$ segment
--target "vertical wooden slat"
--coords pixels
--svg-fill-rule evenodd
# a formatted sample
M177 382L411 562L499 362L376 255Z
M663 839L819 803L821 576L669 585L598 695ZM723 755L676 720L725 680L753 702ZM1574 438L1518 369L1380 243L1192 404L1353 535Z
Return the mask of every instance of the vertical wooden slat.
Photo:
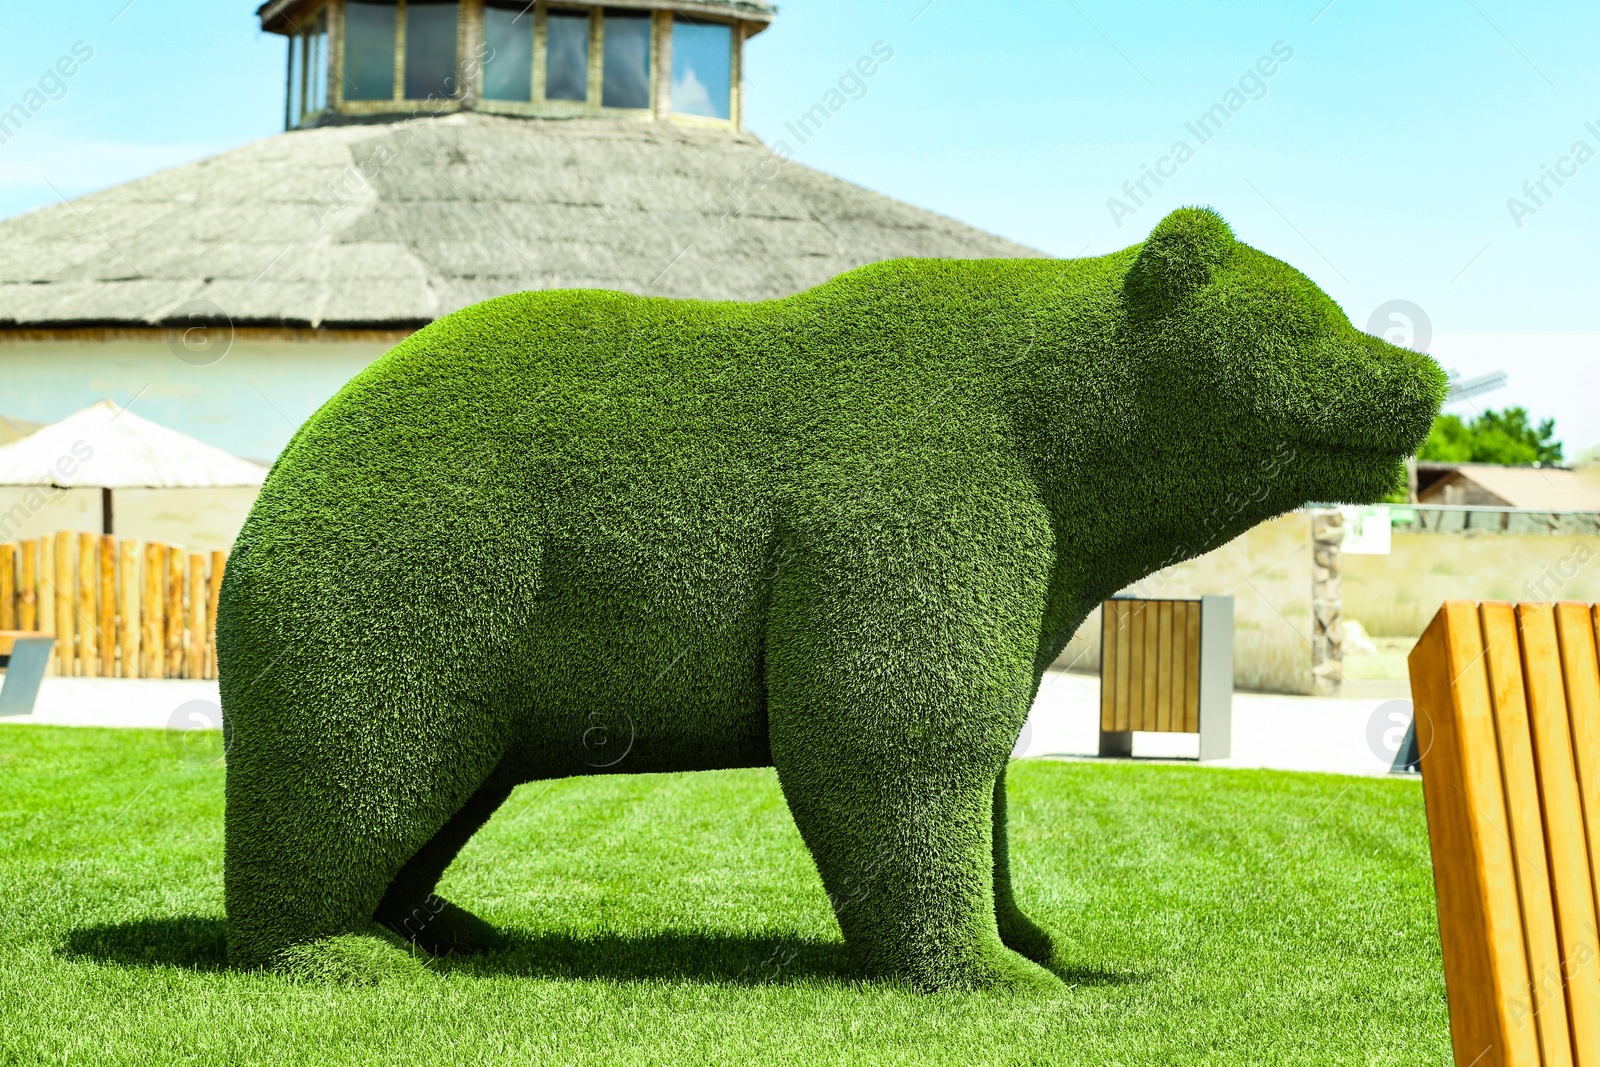
M1590 606L1563 602L1555 607L1555 617L1579 795L1582 808L1592 892L1600 875L1600 668ZM1594 940L1600 933L1600 915L1595 915L1589 927L1590 945L1593 955L1585 969L1593 973L1600 965L1600 947ZM1600 1046L1589 1059L1579 1057L1580 1064L1600 1061ZM1589 1031L1589 1038L1599 1041L1600 1019L1596 1028ZM1574 1040L1579 1042L1579 1027L1574 1022ZM1600 911L1600 899L1594 905Z
M1131 603L1124 600L1117 600L1118 616L1116 646L1116 687L1115 732L1129 731L1129 703L1131 694L1132 660L1131 654L1133 617Z
M1552 605L1523 603L1516 608L1521 637L1523 668L1546 833L1546 846L1554 892L1557 929L1563 959L1568 961L1566 992L1577 1065L1588 1067L1600 1064L1600 958L1597 954L1595 901L1560 654Z
M19 543L20 567L20 587L18 593L18 629L32 631L43 629L39 626L38 611L38 542L34 540L25 540Z
M1129 633L1129 682L1128 715L1123 729L1134 731L1142 729L1144 671L1143 667L1144 639L1146 615L1144 602L1135 600L1129 603L1130 622Z
M180 546L165 546L168 564L166 586L165 625L165 678L183 678L185 647L184 635L186 622L183 600L185 583L184 579L185 555Z
M206 555L191 552L188 558L188 620L184 678L200 679L205 676L208 586L206 580Z
M222 581L224 576L227 556L224 551L213 551L210 555L209 584L207 602L206 677L214 679L219 677L219 673L216 648L216 629L217 609Z
M165 633L164 610L165 602L164 587L166 563L166 547L157 543L148 543L144 549L144 563L142 581L141 644L140 674L147 678L164 678Z
M1589 605L1562 603L1556 606L1556 626L1568 707L1570 728L1591 864L1600 870L1600 670Z
M1163 600L1157 614L1159 634L1154 646L1159 661L1155 673L1155 725L1149 727L1168 733L1173 727L1173 609L1177 606L1170 600Z
M1173 605L1172 643L1169 652L1171 684L1171 690L1168 729L1176 732L1183 727L1186 698L1187 642L1187 627L1186 623L1187 603L1180 601Z
M1104 601L1101 606L1102 620L1100 651L1101 701L1100 728L1103 732L1115 730L1116 670L1116 630L1117 610L1115 601Z
M1470 602L1446 601L1412 652L1409 661L1435 885L1455 1063L1532 1067L1539 1062L1536 1028L1529 1021L1529 977L1482 640L1478 613Z
M1195 733L1199 731L1200 634L1201 604L1197 600L1186 604L1186 620L1185 648L1186 652L1185 675L1185 699L1182 732Z
M115 589L116 539L111 535L101 535L98 539L98 584L96 608L97 612L98 656L101 676L113 678L116 674L116 593Z
M120 656L119 671L122 678L136 678L142 676L140 651L141 645L140 605L141 577L140 560L142 547L139 541L123 540L119 544L117 636Z
M1519 894L1524 943L1527 949L1531 988L1526 1004L1515 1006L1519 1026L1527 1024L1530 1015L1536 1028L1545 1067L1570 1067L1573 1061L1560 952L1558 945L1539 794L1514 608L1509 604L1483 604L1479 610L1510 838Z
M55 635L56 617L54 599L54 542L50 536L44 536L35 541L35 601L36 627L39 632ZM47 664L47 674L59 675L59 649L53 649Z
M1143 679L1141 688L1142 708L1138 730L1151 731L1156 730L1159 668L1159 605L1151 600L1144 603L1145 626L1144 633L1144 647L1142 659Z
M80 532L76 537L76 566L73 593L74 614L78 632L78 674L85 677L99 677L98 635L95 596L98 585L98 538L96 534Z
M17 629L16 581L17 547L14 542L0 543L0 630L12 630Z
M77 674L76 628L74 614L74 588L75 534L69 531L59 531L53 538L52 597L54 605L57 659L58 672L66 678Z

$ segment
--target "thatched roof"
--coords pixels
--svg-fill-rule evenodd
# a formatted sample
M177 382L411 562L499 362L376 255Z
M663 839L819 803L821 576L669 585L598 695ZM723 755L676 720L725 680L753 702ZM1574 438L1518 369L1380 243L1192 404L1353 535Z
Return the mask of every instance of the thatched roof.
M103 400L0 448L0 486L38 486L124 488L202 488L260 486L268 470L179 432L144 420L109 401Z
M482 299L519 290L588 287L679 297L752 300L788 295L861 264L896 257L1006 257L1038 255L1032 250L776 157L750 134L674 123L595 119L550 122L468 113L383 124L334 126L285 133L206 159L0 223L0 327L49 328L151 326L225 317L236 326L407 329Z

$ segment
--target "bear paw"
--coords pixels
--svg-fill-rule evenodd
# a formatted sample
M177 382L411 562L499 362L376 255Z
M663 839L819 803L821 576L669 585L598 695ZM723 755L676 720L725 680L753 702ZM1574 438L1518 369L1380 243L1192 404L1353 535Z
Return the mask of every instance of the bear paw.
M422 961L398 938L374 925L370 933L349 933L330 936L291 946L277 954L272 969L292 979L310 982L343 985L377 985L392 981L414 980L428 972Z

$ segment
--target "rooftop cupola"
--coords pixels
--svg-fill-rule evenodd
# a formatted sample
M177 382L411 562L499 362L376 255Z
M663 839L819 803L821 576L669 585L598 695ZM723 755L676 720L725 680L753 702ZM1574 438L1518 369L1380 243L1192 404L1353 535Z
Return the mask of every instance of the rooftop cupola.
M649 121L668 120L738 127L741 121L741 76L743 43L767 27L777 10L762 0L617 0L604 6L519 0L269 0L257 10L263 29L289 39L285 125L290 129L389 116L400 118L469 110L524 117L560 118L605 116Z

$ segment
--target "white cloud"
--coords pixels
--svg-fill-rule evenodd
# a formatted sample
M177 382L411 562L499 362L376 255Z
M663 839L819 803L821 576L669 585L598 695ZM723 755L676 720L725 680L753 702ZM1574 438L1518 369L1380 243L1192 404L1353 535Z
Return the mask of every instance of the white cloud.
M674 79L671 90L673 112L713 117L721 117L721 113L712 101L707 88L698 78L694 70L690 67L684 73L681 79Z

